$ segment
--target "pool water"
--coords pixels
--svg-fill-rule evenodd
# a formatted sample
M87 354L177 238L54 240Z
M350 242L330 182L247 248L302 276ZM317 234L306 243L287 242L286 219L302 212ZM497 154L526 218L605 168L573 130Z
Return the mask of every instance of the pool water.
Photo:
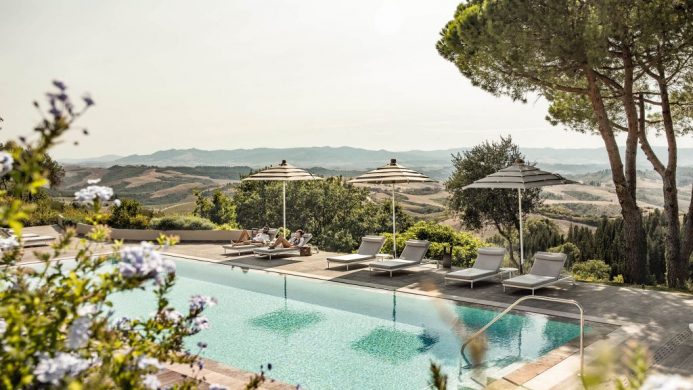
M212 326L187 340L187 344L192 351L199 340L210 344L202 356L239 368L257 373L262 365L273 364L268 376L280 381L310 389L421 389L427 386L430 362L438 362L449 377L448 388L461 388L469 384L470 370L460 368L466 365L460 355L460 341L440 316L438 306L452 311L469 331L479 329L496 315L496 311L457 305L450 301L440 300L434 305L432 299L413 295L260 271L244 271L237 267L173 258L177 264L177 282L170 301L180 311L187 310L188 298L193 294L213 295L218 301L217 305L205 310ZM488 349L485 359L487 366L497 368L518 362L534 360L579 335L579 327L575 324L553 320L541 315L509 315L488 329ZM119 293L112 298L118 315L147 316L156 308L150 291Z

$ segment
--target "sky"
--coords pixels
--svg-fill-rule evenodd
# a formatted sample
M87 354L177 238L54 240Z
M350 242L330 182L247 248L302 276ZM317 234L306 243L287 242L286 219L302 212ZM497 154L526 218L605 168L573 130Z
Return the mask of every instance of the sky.
M76 131L52 153L59 158L83 158L111 154L144 154L170 148L229 149L262 147L343 146L393 150L432 150L470 146L508 134L522 147L602 147L600 137L569 132L545 121L547 103L537 97L524 104L490 94L471 85L452 64L441 58L434 47L441 29L452 17L458 1L378 0L209 0L202 2L170 0L66 1L0 0L0 116L4 119L0 139L29 134L39 118L30 102L43 97L54 79L65 81L74 100L88 91L97 103L78 123L91 131L87 138ZM693 138L687 137L679 146L693 146Z

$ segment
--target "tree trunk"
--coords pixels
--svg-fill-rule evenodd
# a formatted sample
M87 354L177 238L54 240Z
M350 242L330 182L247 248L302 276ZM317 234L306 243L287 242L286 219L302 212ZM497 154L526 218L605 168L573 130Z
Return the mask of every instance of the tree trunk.
M644 231L642 224L642 217L635 196L635 182L626 179L620 153L600 90L597 84L597 76L591 68L586 65L584 69L588 88L588 95L595 114L599 132L603 139L609 160L616 192L621 208L621 212L624 222L623 230L625 245L627 269L627 281L635 283L641 283L645 281L646 268Z

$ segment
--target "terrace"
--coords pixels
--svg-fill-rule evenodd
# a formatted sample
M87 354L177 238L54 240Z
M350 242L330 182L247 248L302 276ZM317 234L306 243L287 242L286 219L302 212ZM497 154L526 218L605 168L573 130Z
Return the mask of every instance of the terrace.
M586 362L603 344L613 348L634 339L648 347L652 355L653 370L688 375L693 369L693 341L688 326L693 305L693 296L683 293L577 282L575 286L567 284L541 290L538 295L577 300L583 307L586 321L595 331L586 338ZM200 244L180 244L168 250L168 255L247 269L252 269L374 288L396 292L444 298L466 304L504 308L528 293L522 290L509 290L506 294L496 281L481 282L473 289L461 284L443 284L443 275L447 270L437 268L435 264L426 264L408 271L401 271L391 278L383 273L371 273L364 266L355 266L348 271L341 267L326 269L326 257L335 254L322 251L309 257L288 256L270 261L252 256L224 255L219 244L204 243ZM555 350L536 361L504 374L490 384L494 388L564 388L577 387L575 374L579 368L577 343L573 341ZM578 319L575 308L550 302L537 302L520 305L517 310L565 318ZM213 362L207 365L207 376L231 386L246 382L249 377L248 373ZM170 371L164 374L162 381L175 381L176 375L187 374L186 367L169 367ZM51 227L35 227L26 231L44 234L51 234ZM24 262L36 261L32 251L26 250ZM275 382L266 384L265 388L287 388L284 384ZM652 316L654 306L657 314Z

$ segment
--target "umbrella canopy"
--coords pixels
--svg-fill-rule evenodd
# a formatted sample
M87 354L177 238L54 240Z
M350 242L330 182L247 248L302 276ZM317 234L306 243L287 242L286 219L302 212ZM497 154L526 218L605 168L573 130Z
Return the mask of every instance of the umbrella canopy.
M286 162L286 160L282 160L281 164L277 166L271 166L268 168L242 179L242 181L283 181L283 228L286 229L286 182L291 181L322 180L322 178L315 176L304 170L291 165Z
M466 186L462 189L478 188L495 189L517 189L518 193L519 216L520 226L520 249L521 259L520 263L521 267L524 262L522 222L522 206L521 202L522 196L522 190L555 185L574 184L580 183L565 178L558 174L543 171L533 166L527 164L521 159L517 159L514 164L489 175Z
M467 186L462 189L474 188L517 189L524 189L537 188L547 186L569 184L577 184L577 182L567 179L558 174L543 171L533 166L525 164L523 160L517 159L514 164L482 178Z
M402 166L397 163L396 159L391 159L390 163L386 165L363 174L349 181L351 183L392 184L418 182L433 182L435 181L418 172Z
M349 183L392 184L392 207L393 229L393 248L394 256L396 259L396 228L395 205L395 184L406 183L435 182L432 179L416 171L402 166L397 163L396 159L391 159L390 163L361 175L349 181Z

